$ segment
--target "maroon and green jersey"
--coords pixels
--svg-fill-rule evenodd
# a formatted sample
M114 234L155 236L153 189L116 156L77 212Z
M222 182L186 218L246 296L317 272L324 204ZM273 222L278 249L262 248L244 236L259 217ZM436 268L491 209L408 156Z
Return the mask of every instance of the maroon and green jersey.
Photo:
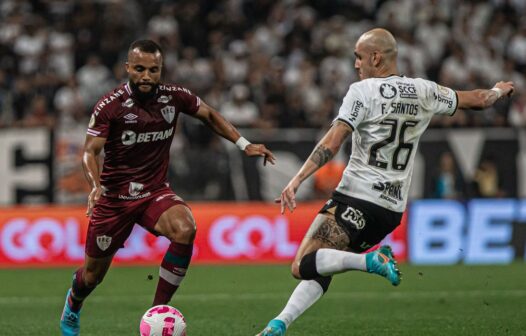
M105 154L102 173L100 179L106 196L132 200L143 198L149 196L153 190L167 184L167 174L170 146L175 133L176 124L179 113L194 114L198 111L201 102L200 98L193 94L187 89L176 85L168 84L160 84L152 98L146 102L142 102L135 97L128 83L121 85L106 95L95 105L87 132L89 136L106 138L104 149Z

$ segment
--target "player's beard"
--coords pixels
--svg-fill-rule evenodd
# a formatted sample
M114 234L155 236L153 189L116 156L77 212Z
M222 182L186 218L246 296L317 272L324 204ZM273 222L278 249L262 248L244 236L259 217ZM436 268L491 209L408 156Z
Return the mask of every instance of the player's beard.
M158 85L159 84L147 84L151 86L151 87L150 91L146 92L141 91L138 83L133 83L135 82L130 81L130 86L132 91L136 98L143 102L145 102L153 98L155 95Z

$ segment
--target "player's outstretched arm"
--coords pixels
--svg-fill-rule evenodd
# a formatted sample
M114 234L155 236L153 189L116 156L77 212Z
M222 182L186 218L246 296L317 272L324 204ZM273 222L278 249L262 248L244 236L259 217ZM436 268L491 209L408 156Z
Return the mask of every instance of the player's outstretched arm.
M479 89L468 91L457 91L458 99L458 109L483 109L488 107L494 104L498 99L502 97L509 96L513 94L514 88L513 82L506 82L500 81L491 89Z
M102 194L102 190L100 182L99 157L107 138L96 137L89 135L87 135L85 143L82 161L83 170L86 178L92 188L92 190L89 195L86 216L90 217L92 213L94 205L96 204Z
M283 214L287 208L292 212L296 207L295 194L302 182L331 160L338 151L345 140L352 132L352 130L348 124L340 121L336 121L322 139L318 143L313 151L295 176L291 180L282 192L279 199L275 201L281 203L281 213Z
M202 101L198 111L194 116L199 119L209 127L217 134L234 143L249 156L260 156L264 157L264 166L268 160L271 164L275 164L275 158L272 152L266 148L264 144L251 144L249 141L242 137L235 127L228 121L217 111Z

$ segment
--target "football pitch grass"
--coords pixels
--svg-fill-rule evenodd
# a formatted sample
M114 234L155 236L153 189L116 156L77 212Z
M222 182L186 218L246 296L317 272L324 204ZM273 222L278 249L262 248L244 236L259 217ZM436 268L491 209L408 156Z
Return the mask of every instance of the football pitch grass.
M360 272L351 272L335 276L328 293L289 329L286 336L336 335L526 335L526 266L523 262L504 266L467 266L461 265L442 267L401 265L403 280L399 287L392 287L384 278ZM217 335L254 335L264 327L267 321L279 313L297 282L289 276L288 266L193 266L175 298L171 303L182 311L188 322L188 336ZM26 269L0 270L0 335L59 335L58 322L73 269L69 268L51 269ZM81 335L125 336L137 335L140 317L150 304L156 285L156 266L146 267L113 267L104 282L87 300L81 316ZM148 274L154 275L154 280L148 280Z

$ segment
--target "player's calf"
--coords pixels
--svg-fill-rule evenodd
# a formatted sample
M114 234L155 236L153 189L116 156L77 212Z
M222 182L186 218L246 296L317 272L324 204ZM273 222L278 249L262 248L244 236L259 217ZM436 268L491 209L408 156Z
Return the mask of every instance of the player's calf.
M164 304L168 304L176 290L177 290L185 276L191 260L193 249L193 244L184 244L172 242L169 247L162 261L159 271L159 279L154 299L152 306Z
M79 268L73 275L72 287L68 290L63 310L60 321L60 328L63 336L74 336L79 335L80 329L80 312L84 300L95 288L95 286L91 287L86 284L84 268Z

